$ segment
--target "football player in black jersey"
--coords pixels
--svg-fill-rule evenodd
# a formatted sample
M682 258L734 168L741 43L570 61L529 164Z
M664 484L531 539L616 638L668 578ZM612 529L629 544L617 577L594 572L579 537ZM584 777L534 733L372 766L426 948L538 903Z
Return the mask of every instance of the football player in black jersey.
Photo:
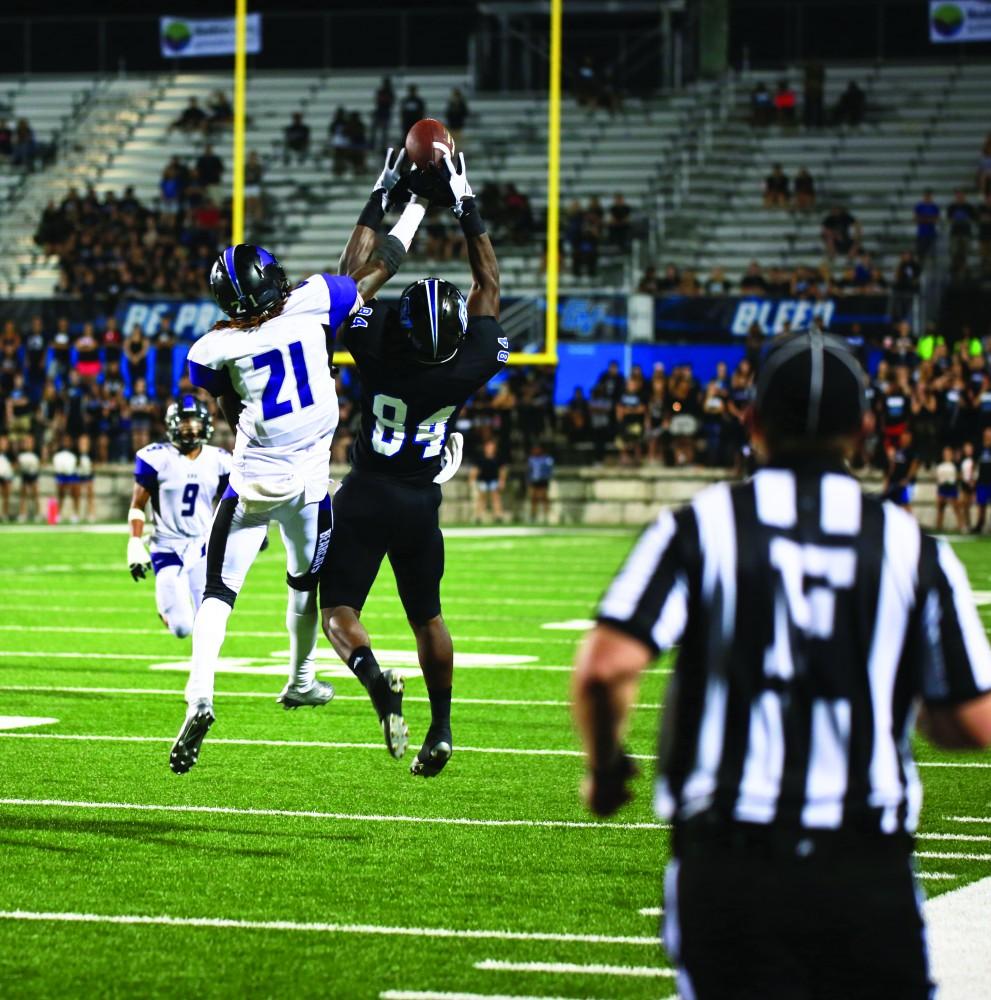
M403 606L414 635L431 706L432 722L410 773L430 777L440 772L452 755L453 743L450 718L454 646L441 614L440 583L444 568L444 542L439 526L440 483L451 477L460 460L460 436L451 433L458 412L470 396L501 370L508 359L509 343L498 321L500 302L499 273L495 253L478 212L461 156L458 168L448 157L442 190L430 190L430 199L450 203L464 233L473 282L466 301L454 285L438 279L422 279L405 288L397 309L375 301L363 307L348 322L340 337L357 365L361 390L361 425L351 452L352 468L333 500L334 525L321 579L322 628L335 649L366 688L377 711L390 754L400 759L408 745L408 731L402 715L402 678L396 671L381 671L359 615L385 555L390 560ZM363 211L341 259L341 273L349 273L372 253L383 202L378 191Z

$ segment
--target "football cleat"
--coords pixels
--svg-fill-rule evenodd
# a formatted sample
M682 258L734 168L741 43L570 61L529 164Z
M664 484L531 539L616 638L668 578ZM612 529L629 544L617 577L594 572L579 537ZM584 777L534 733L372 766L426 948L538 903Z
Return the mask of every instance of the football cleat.
M301 689L288 682L278 697L277 702L283 705L285 711L305 706L314 707L321 706L332 700L335 695L335 690L332 684L320 681L315 679L309 688Z
M372 695L372 700L378 714L383 731L387 748L394 758L401 759L408 748L409 730L402 713L402 701L405 683L403 676L397 671L386 669L376 681Z
M410 773L415 776L432 777L437 775L443 770L453 753L453 742L450 730L446 730L434 735L430 730L421 749L411 764Z
M215 720L212 704L206 700L200 700L188 709L186 717L170 753L170 768L177 774L187 773L197 762L203 740Z

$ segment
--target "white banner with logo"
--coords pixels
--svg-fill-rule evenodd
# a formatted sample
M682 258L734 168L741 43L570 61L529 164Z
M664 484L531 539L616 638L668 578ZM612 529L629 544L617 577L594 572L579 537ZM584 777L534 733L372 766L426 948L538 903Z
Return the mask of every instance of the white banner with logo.
M160 45L162 57L179 58L232 55L235 50L235 18L203 19L160 17ZM257 54L262 50L261 14L249 14L246 19L246 53Z
M978 42L991 40L991 0L930 0L929 8L930 40L935 43L953 43Z

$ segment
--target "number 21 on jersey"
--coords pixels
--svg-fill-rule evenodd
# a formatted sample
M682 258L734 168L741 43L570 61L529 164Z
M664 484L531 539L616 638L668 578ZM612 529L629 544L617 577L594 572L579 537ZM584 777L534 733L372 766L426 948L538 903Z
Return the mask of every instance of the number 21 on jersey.
M406 439L405 423L408 411L407 404L400 398L384 394L377 394L374 398L372 408L376 423L372 434L372 446L377 453L386 456L395 456L402 448ZM414 444L425 445L422 458L426 460L440 455L444 444L447 424L455 410L456 406L449 406L440 409L419 423L413 440Z

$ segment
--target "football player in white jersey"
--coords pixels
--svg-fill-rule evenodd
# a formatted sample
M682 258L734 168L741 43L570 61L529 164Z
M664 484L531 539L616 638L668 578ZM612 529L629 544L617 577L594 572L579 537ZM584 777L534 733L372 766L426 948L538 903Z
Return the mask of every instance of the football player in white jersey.
M214 263L210 278L213 295L228 317L195 343L187 356L191 381L214 396L236 435L230 484L216 512L208 546L205 597L194 622L192 668L186 688L187 714L170 754L171 770L184 774L196 763L203 739L213 722L214 676L230 613L271 520L278 522L287 555L289 678L278 699L286 709L326 704L335 694L332 685L316 680L313 657L319 627L316 588L329 541L332 521L329 481L330 444L338 422L338 405L331 367L334 330L378 291L399 268L426 209L414 196L377 252L350 275L314 274L292 289L278 260L265 248L241 244L227 248ZM402 153L390 167L390 155L371 195L379 219L400 176Z
M202 600L206 571L206 545L216 501L227 487L231 469L231 455L226 450L207 444L214 428L207 404L189 394L169 406L166 416L167 442L149 444L137 452L131 506L128 516L131 535L127 547L127 563L134 580L144 579L149 567L154 570L157 611L165 626L179 639L192 634L194 615ZM147 503L153 507L154 527L148 552L142 539Z

